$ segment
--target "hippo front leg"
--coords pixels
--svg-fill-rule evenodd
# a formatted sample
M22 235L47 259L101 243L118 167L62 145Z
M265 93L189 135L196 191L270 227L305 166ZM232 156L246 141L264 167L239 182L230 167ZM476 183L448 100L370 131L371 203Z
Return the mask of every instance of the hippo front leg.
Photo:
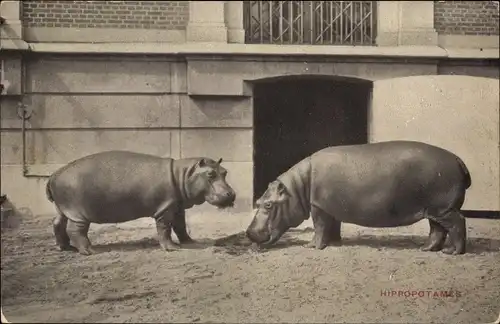
M331 216L320 209L312 205L311 212L311 216L313 221L314 231L314 235L310 243L308 243L305 247L318 249L323 250L332 240L332 238L340 240L340 222L335 221L332 216ZM333 233L332 230L332 225L333 227Z
M173 241L171 236L172 230L172 224L174 220L175 214L169 212L165 212L155 219L158 236L159 242L162 249L166 251L173 251L177 250L181 247Z
M186 219L185 211L183 207L179 207L175 215L172 226L173 230L181 244L195 243L195 239L194 241L187 232Z

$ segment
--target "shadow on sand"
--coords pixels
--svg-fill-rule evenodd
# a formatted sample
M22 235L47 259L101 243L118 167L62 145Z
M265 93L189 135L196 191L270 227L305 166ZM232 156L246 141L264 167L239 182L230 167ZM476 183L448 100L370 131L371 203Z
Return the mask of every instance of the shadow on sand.
M104 244L98 244L91 246L96 252L101 253L115 251L135 251L142 250L159 249L160 245L158 240L154 238L145 238L137 240L122 241ZM195 243L181 244L179 251L186 250L192 250L205 249L209 247L214 246L216 240L210 239L197 239Z
M219 252L235 255L239 255L251 252L257 252L264 253L272 251L284 249L295 246L305 246L310 241L297 237L303 234L312 233L314 229L308 228L303 229L292 229L283 235L278 242L269 247L259 248L248 239L243 231L241 232L217 239L213 239L207 238L197 239L195 243L186 244L182 244L179 251L188 250L197 250L215 247L214 252ZM340 246L347 247L352 247L363 246L377 249L418 250L427 243L427 236L405 235L361 235L359 236L342 238ZM113 251L132 251L154 249L159 249L159 243L157 239L151 238L145 238L138 240L115 242L107 244L94 245L93 247L96 252L101 253ZM500 240L495 239L475 238L468 238L467 245L467 254L478 254L488 252L500 252ZM327 247L327 249L334 248L339 245L335 244L331 247Z

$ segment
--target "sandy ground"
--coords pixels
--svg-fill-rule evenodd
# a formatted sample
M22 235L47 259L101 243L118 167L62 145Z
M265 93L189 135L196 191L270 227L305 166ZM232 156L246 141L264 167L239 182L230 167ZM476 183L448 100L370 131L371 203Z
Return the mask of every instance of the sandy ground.
M409 323L483 323L495 321L500 311L500 221L468 219L469 241L468 254L455 256L419 251L428 233L428 224L424 221L410 227L379 230L343 224L343 246L318 251L302 247L312 236L310 220L285 236L274 249L256 252L249 249L245 240L214 241L245 230L251 217L250 213L221 212L209 207L188 210L188 223L192 237L204 243L181 251L169 253L159 250L153 220L143 219L119 225L91 225L90 238L99 254L88 257L69 252L57 252L51 230L51 216L26 217L17 229L4 231L2 235L2 310L10 322L248 322ZM440 295L442 291L448 292L448 296Z

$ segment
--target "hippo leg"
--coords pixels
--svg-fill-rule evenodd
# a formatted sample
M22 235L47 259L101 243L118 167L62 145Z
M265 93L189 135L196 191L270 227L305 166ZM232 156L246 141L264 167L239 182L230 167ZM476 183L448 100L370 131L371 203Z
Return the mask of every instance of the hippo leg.
M56 243L61 251L77 251L77 249L70 245L70 239L66 229L68 222L68 218L58 210L59 214L54 218L53 223L53 229L56 241Z
M329 243L335 245L340 245L341 239L341 222L336 220L332 218L330 221L331 221L330 228L330 238Z
M314 235L310 243L309 242L305 247L318 249L322 250L330 243L333 217L327 214L319 208L312 206L311 212L311 216L313 221L314 231Z
M465 217L458 211L454 209L447 211L438 218L434 219L447 230L449 237L449 241L451 245L447 247L442 249L442 252L446 254L458 255L459 254L464 254L466 249L466 230Z
M444 244L446 239L447 234L447 230L437 222L429 218L430 230L428 241L426 245L421 248L422 251L438 251L442 250Z
M195 242L190 236L187 232L185 213L185 210L181 207L180 207L177 212L174 218L172 226L173 230L181 244L189 243L193 243Z
M86 222L76 222L69 219L68 224L67 230L70 238L73 243L78 250L79 253L83 255L90 255L96 252L92 249L90 241L88 237L88 232L90 227L90 223Z
M175 218L169 213L165 213L156 219L156 225L158 236L159 242L162 249L166 251L173 251L177 250L181 247L173 241L171 236L172 230L172 223Z

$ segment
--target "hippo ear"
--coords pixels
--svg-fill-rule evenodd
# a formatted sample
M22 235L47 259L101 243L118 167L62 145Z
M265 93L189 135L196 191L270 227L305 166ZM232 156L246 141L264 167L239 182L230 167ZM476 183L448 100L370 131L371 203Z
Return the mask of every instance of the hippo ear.
M198 163L198 167L202 167L206 166L207 163L206 162L204 158L202 158Z
M217 162L217 163L215 164L220 165L223 160L221 157Z
M288 194L286 187L282 184L284 183L279 182L277 188L278 192L280 195L284 195L287 196Z

